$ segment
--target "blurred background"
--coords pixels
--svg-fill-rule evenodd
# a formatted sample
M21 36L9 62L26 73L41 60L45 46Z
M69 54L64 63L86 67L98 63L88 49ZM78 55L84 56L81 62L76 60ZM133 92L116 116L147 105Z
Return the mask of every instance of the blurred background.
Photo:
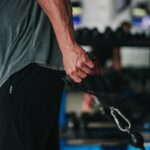
M105 91L107 95L107 99L116 107L120 109L131 122L133 129L137 130L144 136L145 142L145 147L149 150L150 148L150 92L150 0L72 0L73 18L76 39L81 46L88 52L93 51L100 62L101 66L103 69L105 82L104 83ZM114 123L106 118L99 112L94 111L92 108L93 97L80 91L78 91L66 86L63 95L60 116L60 140L61 150L132 150L137 149L130 145L128 139L119 131Z

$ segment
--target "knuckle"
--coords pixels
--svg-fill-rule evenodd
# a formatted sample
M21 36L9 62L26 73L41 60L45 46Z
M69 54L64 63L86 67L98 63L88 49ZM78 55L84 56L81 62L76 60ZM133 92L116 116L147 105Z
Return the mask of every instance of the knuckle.
M71 70L73 71L71 72L76 73L78 69L76 68L78 67L76 67Z
M82 73L81 75L82 79L83 77L84 79L86 74Z
M88 61L88 59L84 57L82 60L83 63L87 63Z
M87 74L85 74L84 77L85 79L87 76Z
M80 61L77 65L78 68L82 67L82 62Z
M70 75L74 75L77 71L77 68L76 67L70 70Z
M83 80L79 79L75 81L77 82L78 83L79 83Z
M87 69L87 73L90 74L91 70Z
M68 75L71 75L72 73L71 69L70 71L69 69L67 72Z

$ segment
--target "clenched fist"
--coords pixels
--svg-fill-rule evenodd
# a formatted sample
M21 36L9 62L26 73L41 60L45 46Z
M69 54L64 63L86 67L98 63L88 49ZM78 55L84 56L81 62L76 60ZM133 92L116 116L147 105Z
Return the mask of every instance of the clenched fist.
M77 44L74 48L63 52L63 58L64 68L66 72L66 74L70 76L74 81L79 83L80 81L81 83L82 79L87 77L87 75L91 74L93 70L94 66L94 64L89 58L85 51L78 45Z

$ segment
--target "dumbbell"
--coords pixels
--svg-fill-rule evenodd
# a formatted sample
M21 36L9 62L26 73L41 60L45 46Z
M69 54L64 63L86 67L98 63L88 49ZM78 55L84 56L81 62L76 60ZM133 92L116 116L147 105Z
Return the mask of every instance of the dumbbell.
M75 37L77 41L78 41L82 40L80 39L82 34L82 30L81 29L77 29L75 32Z
M132 80L130 82L130 87L135 93L139 93L143 92L144 88L144 78L143 69L135 69L133 70L132 71Z
M119 39L120 40L124 38L125 37L124 34L125 36L123 29L120 27L118 27L114 33L115 39Z
M121 77L120 72L118 72L110 68L106 70L105 69L105 73L103 81L104 83L105 91L109 92L113 92L118 91L118 89L120 86Z
M98 30L97 28L93 28L91 31L91 38L92 42L99 41L101 40L102 36Z
M89 137L88 131L87 128L87 123L89 116L89 114L87 113L82 113L80 117L79 126L79 137L81 138L85 138Z
M135 33L134 35L134 39L141 40L146 40L147 38L146 34L144 33Z
M67 113L66 116L66 123L65 127L67 135L71 138L73 138L77 137L78 129L79 128L78 124L78 120L76 114L73 112L69 113Z
M91 37L91 30L87 28L83 28L81 31L81 39L80 37L81 41L85 42L89 42Z
M111 28L110 27L106 27L105 32L104 30L103 36L104 40L114 39L113 38L113 32Z

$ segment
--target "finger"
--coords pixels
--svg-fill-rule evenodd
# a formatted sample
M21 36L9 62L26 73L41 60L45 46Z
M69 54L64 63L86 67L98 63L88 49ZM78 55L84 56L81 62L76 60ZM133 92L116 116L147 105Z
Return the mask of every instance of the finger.
M94 69L94 65L93 61L89 58L87 54L85 56L80 58L81 59L77 59L77 67L81 68L84 64L85 65L88 67L92 69L93 67Z
M94 69L95 64L94 66L94 62L89 59L88 61L87 59L86 66L92 69L93 67Z
M79 83L83 80L82 79L80 76L73 74L75 75L70 75L70 76L75 82Z
M87 77L86 71L85 73L83 70L79 69L77 73L80 78L82 78L82 79Z
M83 65L82 70L83 71L88 75L89 73L90 75L92 71L93 70L86 65Z
M92 70L93 67L94 69L94 63L90 60L87 61L86 59L81 59L83 60L78 60L77 63L77 68L81 70L87 74L90 74ZM91 62L91 63L90 64L90 62Z

